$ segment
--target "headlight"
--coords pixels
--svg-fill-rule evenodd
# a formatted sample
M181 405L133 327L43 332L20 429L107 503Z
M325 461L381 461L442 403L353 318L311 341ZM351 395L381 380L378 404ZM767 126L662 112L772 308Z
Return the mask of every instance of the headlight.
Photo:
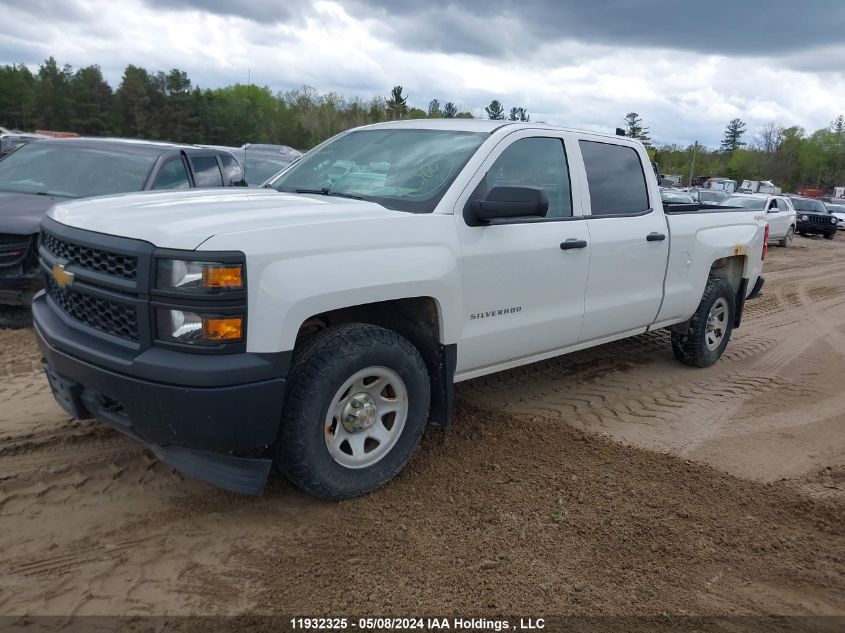
M222 343L238 342L243 340L243 328L244 320L242 315L222 315L208 314L182 310L157 308L156 322L158 339L170 342L203 346L216 346Z
M831 218L831 222L834 224L838 223L837 222L837 220L834 216L834 218Z
M802 215L800 219L802 220L800 221L808 221L809 219L807 215Z
M156 288L160 290L181 291L196 293L224 290L242 290L244 286L243 265L239 263L229 263L194 261L171 259L159 259L157 263L156 276Z

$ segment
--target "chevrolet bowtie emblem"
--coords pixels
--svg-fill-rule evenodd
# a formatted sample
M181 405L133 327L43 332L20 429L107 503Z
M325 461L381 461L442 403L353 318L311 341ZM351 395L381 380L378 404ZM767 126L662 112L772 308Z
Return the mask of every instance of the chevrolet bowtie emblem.
M53 266L52 275L56 283L61 289L71 285L74 279L74 274L65 270L64 264L57 263Z

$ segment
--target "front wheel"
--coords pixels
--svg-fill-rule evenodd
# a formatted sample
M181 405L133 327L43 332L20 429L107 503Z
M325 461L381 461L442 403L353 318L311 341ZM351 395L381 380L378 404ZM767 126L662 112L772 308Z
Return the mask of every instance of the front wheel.
M791 244L793 240L795 231L793 227L790 226L786 234L779 242L780 247L788 248Z
M430 399L429 375L420 353L408 340L393 331L367 324L346 324L324 330L309 341L297 355L290 373L280 432L275 449L277 465L289 480L308 493L324 499L339 500L363 495L384 485L402 469L418 445L427 422Z
M832 240L835 238L835 232L831 232L833 233L827 233L824 235L825 239Z
M708 281L701 301L696 311L689 321L687 330L682 333L673 331L671 336L673 352L676 358L686 364L701 368L713 365L721 356L729 341L733 327L736 299L731 285L724 279L710 277Z

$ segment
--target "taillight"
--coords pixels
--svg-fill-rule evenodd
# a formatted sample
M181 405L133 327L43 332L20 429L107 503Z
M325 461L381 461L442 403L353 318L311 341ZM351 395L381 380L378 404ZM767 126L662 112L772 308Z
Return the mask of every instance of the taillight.
M762 250L761 261L765 260L766 253L767 253L769 234L769 226L770 225L766 224L764 232L764 242Z

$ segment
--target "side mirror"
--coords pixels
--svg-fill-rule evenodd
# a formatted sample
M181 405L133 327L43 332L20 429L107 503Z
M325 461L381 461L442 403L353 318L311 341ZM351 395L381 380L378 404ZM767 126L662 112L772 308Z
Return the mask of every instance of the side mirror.
M536 187L522 186L499 186L492 188L484 199L470 200L469 205L471 214L479 223L485 223L498 219L526 217L545 217L549 206L549 200L545 190Z

